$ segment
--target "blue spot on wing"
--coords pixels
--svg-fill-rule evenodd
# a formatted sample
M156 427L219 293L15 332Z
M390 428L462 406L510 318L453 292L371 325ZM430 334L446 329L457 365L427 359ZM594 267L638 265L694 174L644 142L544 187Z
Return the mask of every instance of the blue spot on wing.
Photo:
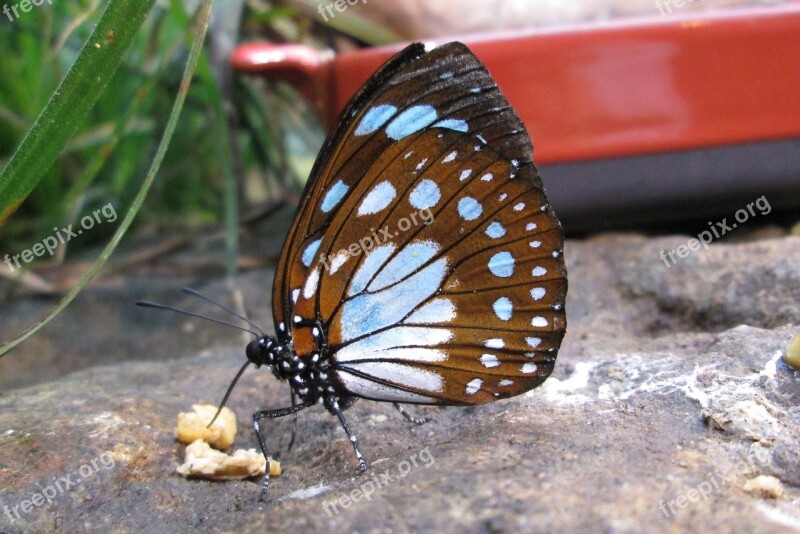
M513 309L513 305L511 301L508 297L501 297L494 302L493 307L495 313L498 318L504 321L507 321L511 319Z
M500 223L495 221L490 224L487 228L485 232L489 237L493 239L497 239L502 237L506 234L506 230Z
M399 114L395 119L390 122L386 129L387 136L395 140L400 140L407 136L417 132L430 125L437 119L438 115L435 109L429 105L417 105L407 109Z
M488 263L489 270L496 276L506 278L512 276L515 265L515 261L511 253L504 251L492 256Z
M309 267L313 261L316 254L320 246L322 238L320 238L308 245L304 251L302 257L302 262L304 266Z
M341 180L339 180L331 187L325 196L322 203L321 208L322 212L328 213L337 206L350 188Z
M468 125L465 120L455 119L445 119L434 124L433 126L436 127L458 131L463 132L468 132Z
M344 305L341 318L342 332L342 340L347 341L368 334L400 322L408 313L438 290L447 271L447 260L443 258L434 262L398 284L378 292L359 295L348 301Z
M416 270L436 255L439 250L439 246L430 241L423 241L410 244L405 247L390 261L385 265L375 278L368 288L370 292L378 291L390 285L395 284Z
M458 204L458 212L463 219L470 221L477 219L482 213L482 205L472 197L463 197Z
M409 201L412 206L420 210L430 208L436 205L441 198L441 193L439 187L433 180L427 179L422 181L414 188L409 197Z
M365 114L355 131L355 135L359 136L368 134L373 132L380 128L397 110L396 106L386 104L384 105L379 105L369 109Z
M348 296L353 296L365 290L368 283L396 249L395 245L390 243L379 247L368 254L352 279L348 292Z

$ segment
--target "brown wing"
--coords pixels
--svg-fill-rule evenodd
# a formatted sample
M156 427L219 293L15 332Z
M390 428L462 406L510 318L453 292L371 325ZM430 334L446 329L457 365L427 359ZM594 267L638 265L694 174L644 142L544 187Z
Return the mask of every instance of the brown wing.
M376 73L347 109L320 156L281 256L274 291L276 323L301 357L323 350L331 357L334 377L353 395L382 400L443 404L477 404L527 391L548 377L566 327L564 303L567 288L561 227L548 205L531 159L532 146L524 127L480 62L462 44L452 42L425 55L419 45L409 47Z

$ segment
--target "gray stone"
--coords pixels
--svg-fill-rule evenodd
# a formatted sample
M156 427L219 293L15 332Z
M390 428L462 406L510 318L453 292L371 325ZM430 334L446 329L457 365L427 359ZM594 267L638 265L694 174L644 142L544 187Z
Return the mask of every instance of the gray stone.
M184 450L173 438L177 414L197 402L217 402L243 359L244 341L228 336L225 348L174 359L199 331L212 338L218 330L201 322L170 319L173 327L154 325L145 361L119 361L118 345L131 346L132 341L85 343L96 365L24 388L5 390L0 399L0 506L8 506L14 520L0 513L0 532L42 531L165 532L205 531L580 532L800 532L800 375L780 360L787 342L800 328L800 236L728 245L715 243L668 268L658 255L687 243L688 237L649 238L621 233L568 243L565 253L569 264L568 331L553 376L540 388L516 398L474 408L411 407L412 412L433 419L423 426L411 426L388 404L360 400L346 413L372 468L359 477L349 442L334 418L318 407L300 413L298 439L293 452L281 454L283 476L272 480L269 503L256 504L259 480L220 483L184 479L175 472ZM254 409L289 405L288 388L263 371L249 370L228 403L240 419L236 447L257 447L249 422ZM66 319L74 323L129 324L129 335L143 336L141 310L130 310L131 293L120 290L116 306ZM783 495L776 500L744 491L745 482L759 475L775 476L783 483ZM268 301L268 273L251 273L241 281L250 300ZM266 427L272 448L287 441L292 422L288 419ZM22 503L41 491L56 492L53 502L22 511ZM39 342L55 351L54 337L68 335L50 329ZM36 359L30 343L6 358ZM64 477L81 482L61 492L53 486ZM214 281L206 289L221 296L224 285ZM111 329L105 336L126 336L126 328ZM174 329L175 322L193 327Z

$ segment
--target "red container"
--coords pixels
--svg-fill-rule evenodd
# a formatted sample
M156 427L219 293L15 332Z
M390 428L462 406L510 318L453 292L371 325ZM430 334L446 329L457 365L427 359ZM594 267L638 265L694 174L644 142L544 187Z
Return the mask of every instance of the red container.
M681 217L711 216L765 195L778 206L800 208L800 4L765 9L744 9L667 18L627 19L620 22L525 32L438 39L433 45L457 39L466 43L483 61L528 128L551 201L569 230ZM301 46L252 43L238 47L230 59L237 70L291 81L317 108L325 123L330 125L349 98L376 68L405 45L374 48L336 56Z

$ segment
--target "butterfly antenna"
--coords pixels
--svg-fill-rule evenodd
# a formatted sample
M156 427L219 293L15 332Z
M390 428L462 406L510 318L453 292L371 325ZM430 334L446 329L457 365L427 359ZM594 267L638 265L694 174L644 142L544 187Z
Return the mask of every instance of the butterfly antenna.
M265 337L265 334L260 327L244 316L230 308L193 289L188 287L184 287L183 291L188 294L195 296L208 302L224 310L247 323L261 333L261 337Z
M263 337L263 333L260 334L254 331L229 322L210 317L180 309L170 306L148 301L139 301L135 303L138 306L173 311L185 315L195 317L219 324L226 325L254 335L256 338Z
M210 428L216 420L219 415L226 404L235 386L251 362L248 359L240 369L231 383L228 388L219 406L217 411L211 421L206 428Z

